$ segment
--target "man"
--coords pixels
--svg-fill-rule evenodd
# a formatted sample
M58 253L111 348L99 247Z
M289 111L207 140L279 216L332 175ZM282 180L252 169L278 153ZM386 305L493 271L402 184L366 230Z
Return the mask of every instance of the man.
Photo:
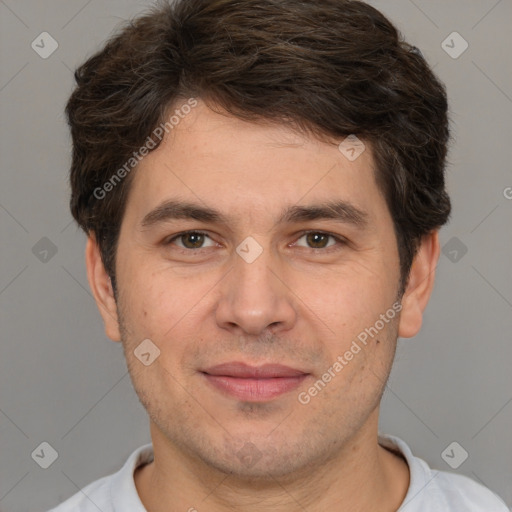
M415 336L432 290L439 253L438 231L451 213L444 184L444 169L449 135L445 92L418 50L406 44L384 15L362 2L345 0L182 0L156 8L133 21L76 71L77 86L66 108L73 139L72 214L88 235L86 262L89 281L110 339L122 342L133 385L149 416L152 444L136 450L119 472L89 485L54 511L220 512L227 511L437 511L507 511L500 499L469 478L431 470L398 438L378 434L379 403L391 368L398 337Z

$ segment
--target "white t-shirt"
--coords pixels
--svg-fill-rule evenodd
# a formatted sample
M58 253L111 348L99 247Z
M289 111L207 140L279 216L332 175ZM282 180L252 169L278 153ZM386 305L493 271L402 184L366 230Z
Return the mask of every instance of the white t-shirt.
M401 453L407 462L410 470L410 485L404 501L397 512L510 512L505 503L488 489L464 476L430 469L426 462L414 456L405 442L395 436L379 435L379 444L393 451ZM125 464L118 472L91 483L66 501L49 512L117 512L147 512L139 498L134 482L133 475L135 468L153 461L153 451L151 443L139 448L131 454Z

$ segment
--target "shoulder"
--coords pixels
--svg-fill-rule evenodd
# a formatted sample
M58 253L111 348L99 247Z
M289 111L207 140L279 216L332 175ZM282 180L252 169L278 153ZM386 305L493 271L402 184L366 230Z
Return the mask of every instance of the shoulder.
M64 502L48 512L69 512L73 511L80 512L98 512L98 509L104 512L113 512L112 504L110 498L110 489L112 480L115 475L109 475L91 483L79 491Z
M432 494L443 506L452 507L447 510L474 512L509 512L508 508L502 500L490 490L482 485L467 477L462 475L440 471L432 471L433 479Z
M508 508L502 500L491 491L482 485L463 475L441 471L431 469L425 461L413 455L407 444L402 440L394 436L380 434L379 439L380 445L402 456L407 462L410 472L410 482L407 494L398 512L509 512Z
M118 509L127 512L146 512L138 496L133 477L134 469L153 460L153 449L150 443L137 449L132 453L118 472L104 477L91 483L62 503L48 512L99 512L113 512Z

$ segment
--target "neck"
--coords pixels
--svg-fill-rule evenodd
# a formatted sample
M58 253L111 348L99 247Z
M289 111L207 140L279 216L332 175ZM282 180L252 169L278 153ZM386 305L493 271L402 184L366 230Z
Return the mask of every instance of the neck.
M247 512L259 512L271 510L278 512L301 512L305 509L311 512L317 512L333 509L343 512L360 512L370 510L394 512L400 507L409 486L409 471L406 462L377 444L377 422L372 427L362 429L340 449L334 450L330 459L303 469L301 473L276 478L269 474L267 478L258 480L242 478L224 473L185 453L165 437L154 424L150 425L155 455L154 462L138 469L134 476L136 488L143 503L148 512L200 511L221 512L240 510Z

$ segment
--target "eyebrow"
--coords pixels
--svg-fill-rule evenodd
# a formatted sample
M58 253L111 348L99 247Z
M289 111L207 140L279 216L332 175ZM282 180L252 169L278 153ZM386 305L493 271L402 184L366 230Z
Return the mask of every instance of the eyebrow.
M297 223L318 220L332 220L347 224L352 224L360 228L366 227L368 223L368 214L347 201L341 200L335 200L324 203L309 205L294 205L285 208L278 221L279 224L288 223ZM229 219L222 213L212 208L193 203L176 200L167 200L145 215L141 223L143 228L149 228L157 224L177 219L195 220L206 223L229 224Z
M321 220L333 220L344 223L352 224L360 228L366 227L368 223L368 214L350 203L340 200L334 200L323 204L302 206L291 206L284 211L279 221L281 223L297 223L306 221Z

